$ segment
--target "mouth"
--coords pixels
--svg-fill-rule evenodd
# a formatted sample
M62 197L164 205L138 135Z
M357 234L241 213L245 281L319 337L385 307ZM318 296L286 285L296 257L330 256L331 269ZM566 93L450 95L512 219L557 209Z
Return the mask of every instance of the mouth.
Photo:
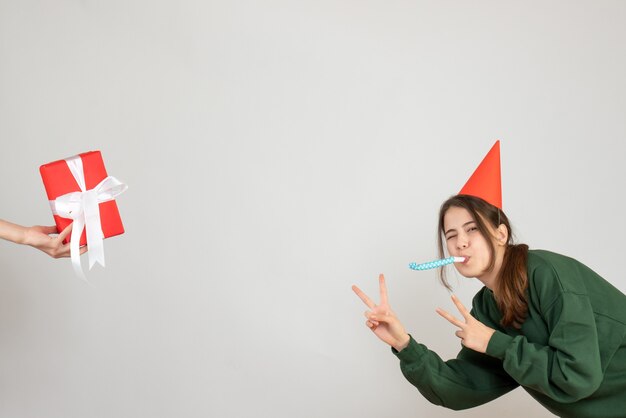
M469 256L463 256L461 257L465 259L460 263L463 264L467 264L470 258Z

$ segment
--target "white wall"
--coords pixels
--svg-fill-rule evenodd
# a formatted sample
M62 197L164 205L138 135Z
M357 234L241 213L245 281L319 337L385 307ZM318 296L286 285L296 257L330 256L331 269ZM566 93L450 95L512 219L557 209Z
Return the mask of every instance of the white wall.
M622 268L625 112L626 106L625 1L290 1L94 0L20 1L0 0L0 217L23 224L50 224L51 217L37 168L40 164L92 149L101 149L109 172L131 186L118 202L127 233L106 241L107 269L96 268L88 274L92 287L74 277L68 260L54 261L32 249L0 242L0 417L250 417L509 416L549 415L520 389L479 409L456 413L432 406L402 377L395 356L364 327L363 305L350 291L352 283L375 295L378 272L386 273L392 305L414 336L447 358L460 349L453 328L433 311L438 306L453 308L433 272L415 273L405 268L409 261L426 261L435 255L435 224L439 203L458 191L497 137L502 140L504 207L525 243L578 257L626 292L626 279ZM458 293L467 305L479 285L460 279Z

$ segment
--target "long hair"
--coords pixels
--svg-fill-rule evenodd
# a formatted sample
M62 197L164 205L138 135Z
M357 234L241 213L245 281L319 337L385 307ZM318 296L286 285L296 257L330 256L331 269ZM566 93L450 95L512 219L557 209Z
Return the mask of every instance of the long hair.
M493 271L495 264L495 249L493 236L487 225L495 230L500 224L506 227L508 234L508 238L505 249L504 257L498 279L495 284L494 295L497 305L502 315L501 325L507 327L511 326L519 329L527 317L528 309L528 303L526 293L528 282L526 263L528 254L528 246L524 244L514 244L513 232L508 218L500 209L477 197L466 195L455 195L444 202L440 208L438 230L438 247L440 258L445 257L444 234L444 217L447 211L452 207L464 208L469 212L475 222L480 233L487 241L490 255L490 262L487 268L487 272ZM443 285L450 290L453 290L447 280L445 269L441 268L439 273L440 279Z

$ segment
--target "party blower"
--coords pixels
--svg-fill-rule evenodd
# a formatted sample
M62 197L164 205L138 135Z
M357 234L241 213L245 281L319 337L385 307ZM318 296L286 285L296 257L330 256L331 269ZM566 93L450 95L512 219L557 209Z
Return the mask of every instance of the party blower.
M409 268L415 270L427 270L442 267L453 263L457 263L457 262L461 263L466 261L466 257L450 257L441 259L429 262L418 264L413 262L409 264Z

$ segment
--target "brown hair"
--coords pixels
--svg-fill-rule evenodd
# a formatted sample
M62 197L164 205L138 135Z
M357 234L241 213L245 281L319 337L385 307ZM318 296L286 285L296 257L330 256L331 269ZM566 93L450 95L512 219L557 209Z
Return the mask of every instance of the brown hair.
M506 327L511 326L519 329L527 316L528 308L526 293L528 280L526 266L528 251L528 246L524 244L514 244L512 229L508 218L500 209L477 197L466 195L455 195L444 202L440 208L438 230L438 244L439 254L441 258L445 257L444 246L444 216L450 207L457 207L466 209L474 220L480 233L486 240L489 246L490 258L490 265L486 268L488 272L492 271L495 265L495 250L492 234L488 228L487 223L494 229L503 224L508 232L508 238L501 270L494 291L494 296L498 307L502 315L501 325ZM441 268L439 274L443 285L451 291L451 287L447 280L445 269Z

